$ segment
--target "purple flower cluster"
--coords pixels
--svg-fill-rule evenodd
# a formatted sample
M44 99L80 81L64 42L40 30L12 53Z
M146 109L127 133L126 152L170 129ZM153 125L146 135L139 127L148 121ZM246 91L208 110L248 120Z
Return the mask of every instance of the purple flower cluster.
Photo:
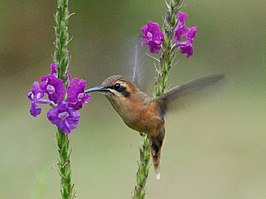
M36 81L33 85L32 91L28 93L28 97L31 102L30 114L35 117L41 114L41 108L38 104L48 104L54 107L50 109L47 114L47 118L55 125L59 127L65 134L69 134L75 129L77 128L80 119L80 115L78 110L82 108L83 104L85 104L89 102L91 96L89 94L85 94L84 92L86 85L86 81L75 78L71 79L70 73L68 71L68 80L70 83L67 89L66 89L62 80L58 78L57 73L56 64L51 64L50 68L52 72L46 76L42 76L40 79L40 83ZM49 99L43 99L45 96L46 93Z
M178 21L175 31L174 39L173 40L176 44L177 47L179 47L180 52L187 55L187 58L193 55L193 48L192 46L196 35L198 30L195 26L188 28L185 25L185 21L187 20L187 16L186 13L182 12L178 12L177 16L176 17ZM147 45L149 48L151 53L158 53L162 47L162 45L164 41L164 36L160 29L158 23L153 23L152 21L148 21L146 25L141 28L142 34L142 46Z

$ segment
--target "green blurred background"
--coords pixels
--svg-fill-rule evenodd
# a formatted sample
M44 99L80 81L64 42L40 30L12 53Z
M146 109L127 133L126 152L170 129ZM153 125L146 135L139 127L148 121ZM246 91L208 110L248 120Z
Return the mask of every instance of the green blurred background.
M190 60L180 56L179 64L171 72L170 87L202 75L219 72L227 74L234 82L220 92L178 112L170 114L166 119L167 136L163 150L161 180L156 182L152 168L148 183L147 199L158 199L162 198L203 199L266 199L266 90L266 38L266 1L239 1L192 0L186 2L183 10L189 14L187 26L197 25L199 30L195 43L195 54ZM0 74L1 82L0 109L2 115L0 119L0 199L26 198L24 199L59 198L59 180L56 163L58 157L55 136L55 127L49 123L44 114L34 119L28 113L30 104L26 97L27 92L31 90L32 83L42 75L47 74L52 61L54 34L53 30L56 1L48 0L8 1L2 0L0 4ZM135 181L136 163L138 156L138 148L141 140L137 133L127 128L105 98L100 95L94 95L90 103L81 112L82 117L78 128L71 136L73 179L78 198L130 198ZM97 85L108 76L115 74L124 74L124 43L130 37L140 33L140 27L150 19L161 23L165 12L164 0L103 1L74 0L70 2L71 11L77 13L70 19L70 33L74 36L69 48L72 56L71 69L72 75L87 80L89 86ZM154 74L151 69L148 74L151 78Z

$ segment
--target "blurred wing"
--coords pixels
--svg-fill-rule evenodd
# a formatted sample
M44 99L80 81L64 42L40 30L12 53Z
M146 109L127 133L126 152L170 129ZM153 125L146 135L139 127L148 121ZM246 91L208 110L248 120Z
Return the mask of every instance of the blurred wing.
M148 83L147 75L146 74L149 67L147 61L147 57L145 51L145 50L141 45L141 40L137 38L139 38L140 37L136 37L126 42L125 49L125 51L124 51L127 64L126 65L128 73L127 76L133 83L142 90L145 91Z
M218 83L225 79L225 75L223 74L217 74L215 75L205 76L195 79L184 84L173 88L160 97L156 98L158 101L160 105L160 113L161 113L163 117L168 110L169 106L172 102L177 101L182 98L188 96L190 96L195 93L200 93L203 91L208 91L210 87L217 86L217 82ZM185 100L188 98L184 98Z

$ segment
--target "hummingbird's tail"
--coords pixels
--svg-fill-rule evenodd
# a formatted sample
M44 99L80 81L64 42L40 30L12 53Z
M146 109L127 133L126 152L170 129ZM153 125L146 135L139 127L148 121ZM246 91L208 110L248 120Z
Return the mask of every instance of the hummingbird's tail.
M150 146L151 150L152 160L153 158L153 163L156 174L156 177L159 181L160 177L160 161L161 151L163 143L165 136L165 130L163 127L160 132L158 136L151 136L149 139Z

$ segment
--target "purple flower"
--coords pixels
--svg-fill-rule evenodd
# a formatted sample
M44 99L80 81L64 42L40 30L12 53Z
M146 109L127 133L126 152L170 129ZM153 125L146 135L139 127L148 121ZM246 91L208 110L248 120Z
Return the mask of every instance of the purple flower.
M193 55L193 48L191 42L190 44L188 43L184 43L183 45L179 44L180 50L181 53L186 54L187 54L187 58L188 58Z
M41 88L44 92L48 94L48 98L55 103L57 103L61 102L65 94L66 90L65 88L62 80L58 78L51 74L49 74L49 75L41 77L41 85L40 83Z
M46 76L42 76L41 79L41 85L40 83L41 88L44 92L48 94L48 98L55 103L57 103L61 102L65 94L66 90L64 86L63 82L61 79L57 78L57 73L56 64L52 64L50 65L51 73Z
M77 78L73 78L75 79L72 79L68 88L67 93L67 98L66 100L68 104L68 106L76 110L78 110L82 108L83 104L88 103L91 96L89 94L85 94L84 92L86 85L86 81L84 80L80 80Z
M37 103L33 102L32 101L30 109L30 113L33 117L37 117L40 113L41 115L41 110L42 112L41 108Z
M187 20L187 14L183 12L180 11L178 12L176 17L179 22L180 23L184 25L186 20Z
M187 28L185 26L185 22L187 18L187 17L186 13L180 12L179 11L176 17L178 21L178 23L176 29L175 35L174 37L174 41L176 42L180 41L181 37L184 36L185 32L186 34Z
M179 48L182 54L187 54L187 58L193 55L193 47L192 47L197 31L197 27L188 28L185 26L185 22L187 18L187 17L186 13L180 12L179 11L176 17L178 21L174 38L174 40Z
M194 26L191 28L187 28L187 32L186 35L188 39L193 40L194 40L195 37L197 33L198 29L198 28Z
M67 81L70 82L72 78L71 75L71 74L68 70L67 73Z
M68 134L72 131L77 128L80 119L80 115L78 111L76 110L71 109L64 103L60 103L57 107L50 109L47 114L47 117L51 122L52 123L59 127L63 132L63 133Z
M51 102L51 101L43 99L42 98L44 97L44 93L40 88L39 81L38 83L37 81L33 83L32 91L28 93L28 99L31 100L31 104L30 111L31 115L35 117L39 115L41 112L41 107L37 104L50 104Z
M51 73L50 74L55 76L56 78L57 76L57 67L55 63L54 63L50 65Z
M144 26L141 28L142 34L142 43L141 41L142 46L147 45L149 48L151 53L156 53L156 55L161 48L164 38L164 36L160 29L159 24L157 23L153 23L152 21L148 21L148 23Z

